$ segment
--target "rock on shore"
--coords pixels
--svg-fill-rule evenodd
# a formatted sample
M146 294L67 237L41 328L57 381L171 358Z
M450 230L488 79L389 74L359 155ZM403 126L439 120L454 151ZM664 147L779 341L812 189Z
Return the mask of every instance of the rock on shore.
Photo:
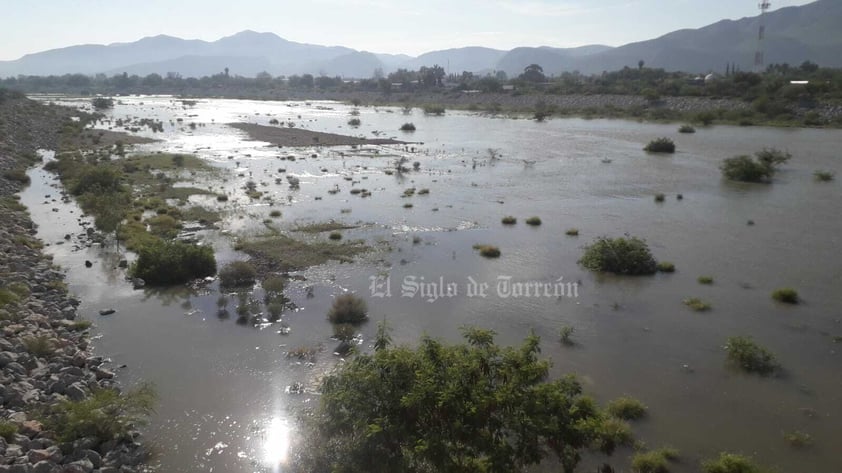
M34 236L34 226L26 211L13 197L22 185L19 179L9 179L2 173L0 180L0 292L0 422L8 428L0 438L0 473L133 473L146 457L146 449L137 441L140 433L132 432L125 438L103 442L94 438L82 438L60 444L41 424L34 413L38 408L69 400L83 400L95 389L116 387L114 375L103 358L91 354L87 326L78 322L76 308L79 303L66 292L63 275L40 250L41 246ZM21 156L41 148L57 149L62 125L76 111L41 105L22 98L6 99L0 102L0 170L17 169L26 161Z

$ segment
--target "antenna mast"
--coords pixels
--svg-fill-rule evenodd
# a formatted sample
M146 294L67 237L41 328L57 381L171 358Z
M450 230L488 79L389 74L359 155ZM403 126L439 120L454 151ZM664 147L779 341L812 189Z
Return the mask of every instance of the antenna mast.
M759 73L763 72L765 68L765 52L764 48L765 44L765 27L766 29L765 16L766 12L770 9L771 5L770 1L766 0L761 0L758 6L761 12L759 18L758 48L755 54L755 71Z

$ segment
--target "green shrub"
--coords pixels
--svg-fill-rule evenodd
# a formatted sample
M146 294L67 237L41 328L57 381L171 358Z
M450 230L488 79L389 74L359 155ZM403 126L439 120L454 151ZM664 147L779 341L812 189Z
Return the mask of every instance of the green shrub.
M101 165L99 166L88 166L81 171L74 184L70 187L71 193L78 196L87 193L101 194L118 192L122 190L122 173L114 167Z
M702 123L704 126L708 126L712 124L717 117L715 113L711 111L698 112L695 117L695 121Z
M791 304L798 304L800 300L798 293L795 289L789 288L780 288L773 291L772 296L773 299L779 302Z
M412 123L407 122L409 123L404 123L400 128L401 131L407 132L411 132L416 131L416 126Z
M698 298L692 297L694 298L688 298L683 300L683 304L687 306L693 310L698 312L707 311L711 308L710 304L705 302Z
M63 401L47 408L41 420L46 430L53 432L59 442L70 442L87 437L92 437L102 442L125 437L132 430L144 424L153 411L157 396L151 385L145 384L124 394L112 389L95 389L89 398L78 401Z
M216 263L212 247L202 246L175 241L171 242L153 241L141 247L138 253L138 257L130 269L130 274L134 277L143 279L149 285L166 285L181 284L199 278L210 276L216 273Z
M569 325L565 325L561 327L559 334L561 343L565 345L572 345L573 343L572 336L575 330L573 326Z
M97 110L102 110L109 109L113 108L114 104L114 100L111 98L101 97L97 97L92 99L91 103L93 107Z
M533 216L528 218L525 220L525 223L531 226L539 226L542 224L542 220L538 217L537 216Z
M664 448L662 449L637 453L632 458L632 470L636 473L669 473L669 461L677 460L678 456L678 451L670 448Z
M3 175L6 179L17 182L21 184L26 185L30 184L30 178L26 173L25 169L12 169L3 172Z
M760 163L773 168L785 163L791 159L791 154L774 148L765 148L762 150L755 153L755 156Z
M816 181L821 182L829 182L835 180L835 172L818 170L814 172L814 177Z
M18 426L15 424L5 420L0 420L0 438L2 438L8 443L14 443L14 437L18 432Z
M220 284L225 287L239 287L250 286L254 284L256 280L256 270L251 263L244 261L234 261L222 268L219 272Z
M435 105L427 105L422 108L425 114L440 116L444 115L446 110L443 106Z
M682 125L679 129L679 132L682 133L691 134L696 132L696 129L691 125L690 125L684 124L686 125Z
M657 270L657 264L644 240L633 237L623 238L625 237L615 238L599 237L592 244L585 247L585 253L579 261L580 265L592 271L613 273L623 275L647 275L654 274Z
M353 127L357 127L361 125L361 120L358 118L353 118L348 121L348 125Z
M262 281L262 287L265 292L276 295L283 293L286 285L284 278L276 276L270 276Z
M724 160L720 168L724 177L730 180L745 182L769 182L776 172L778 166L786 162L791 158L790 154L773 148L771 149L764 149L756 153L754 159L746 155L737 156Z
M540 358L540 340L533 334L521 346L505 347L494 344L494 332L467 327L463 329L467 341L454 346L425 336L417 345L392 347L387 330L378 331L373 352L355 356L323 378L320 402L303 436L329 448L312 448L302 452L302 471L330 471L329 465L348 465L342 471L494 472L531 471L543 464L564 462L566 471L575 471L581 456L592 447L610 455L618 445L626 445L632 441L629 425L604 415L592 399L583 394L583 388L574 375L548 380L550 362Z
M621 397L609 402L606 407L608 413L615 418L626 420L638 420L646 415L647 408L643 403L636 399L628 397Z
M515 217L511 216L506 216L502 218L501 223L504 225L514 225L517 223L517 219Z
M273 320L277 320L283 312L284 308L283 304L279 302L272 302L267 305L267 310Z
M329 234L329 239L332 240L341 240L342 238L342 234L339 232L334 231Z
M663 262L658 262L657 267L656 265L657 271L665 273L671 273L675 272L676 269L674 264L670 262L662 261Z
M724 160L720 168L724 177L730 180L745 182L763 182L770 179L774 171L761 163L746 155L741 155Z
M352 294L344 294L335 298L331 307L328 313L329 320L333 323L346 323L355 324L364 321L367 317L367 303L361 298Z
M699 276L697 280L698 282L699 283L705 285L709 285L713 284L714 280L715 279L711 276Z
M655 201L661 203L665 201L665 194L661 193L657 193L654 198Z
M269 215L273 218L278 218L282 216L282 212L279 210L272 210Z
M492 245L482 244L477 244L473 246L474 249L479 251L480 255L489 258L495 258L500 257L501 253L498 247Z
M674 142L670 138L663 137L651 141L645 146L644 150L648 152L659 153L674 153L676 149Z
M571 228L571 229L566 230L566 235L569 236L578 236L579 234L579 230L575 228Z
M728 360L735 365L746 372L755 373L766 375L773 373L780 368L773 354L766 349L758 345L749 337L736 336L728 339L726 346Z
M765 470L756 465L750 458L741 455L722 452L717 459L706 460L702 464L702 469L703 473L764 473Z

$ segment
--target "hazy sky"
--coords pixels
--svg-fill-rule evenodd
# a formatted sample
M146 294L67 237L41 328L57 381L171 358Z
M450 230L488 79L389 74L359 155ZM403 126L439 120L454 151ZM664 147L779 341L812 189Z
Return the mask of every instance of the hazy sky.
M190 39L214 40L247 29L273 33L293 41L327 45L340 45L371 52L418 54L432 50L474 45L508 49L518 46L546 46L567 47L598 43L615 46L652 38L677 29L701 27L724 18L734 19L758 14L757 0L433 0L407 1L379 0L123 0L0 0L3 15L0 19L0 60L16 59L25 54L54 48L87 43L131 42L146 36L165 34ZM773 8L807 4L812 0L772 0Z

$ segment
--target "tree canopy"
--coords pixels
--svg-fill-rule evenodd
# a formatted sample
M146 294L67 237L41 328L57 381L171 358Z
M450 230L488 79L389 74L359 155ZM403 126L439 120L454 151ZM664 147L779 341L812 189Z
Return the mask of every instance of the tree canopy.
M466 343L450 345L425 337L417 348L391 347L387 332L382 326L376 340L374 353L357 356L323 381L321 405L307 426L308 444L321 447L303 452L301 458L305 471L358 472L519 472L552 456L559 460L565 472L572 472L586 449L594 449L610 455L618 444L627 444L632 440L628 425L605 414L590 397L583 395L581 384L574 376L548 380L549 361L539 359L539 336L531 335L518 347L500 347L494 343L494 332L473 328L462 329Z

